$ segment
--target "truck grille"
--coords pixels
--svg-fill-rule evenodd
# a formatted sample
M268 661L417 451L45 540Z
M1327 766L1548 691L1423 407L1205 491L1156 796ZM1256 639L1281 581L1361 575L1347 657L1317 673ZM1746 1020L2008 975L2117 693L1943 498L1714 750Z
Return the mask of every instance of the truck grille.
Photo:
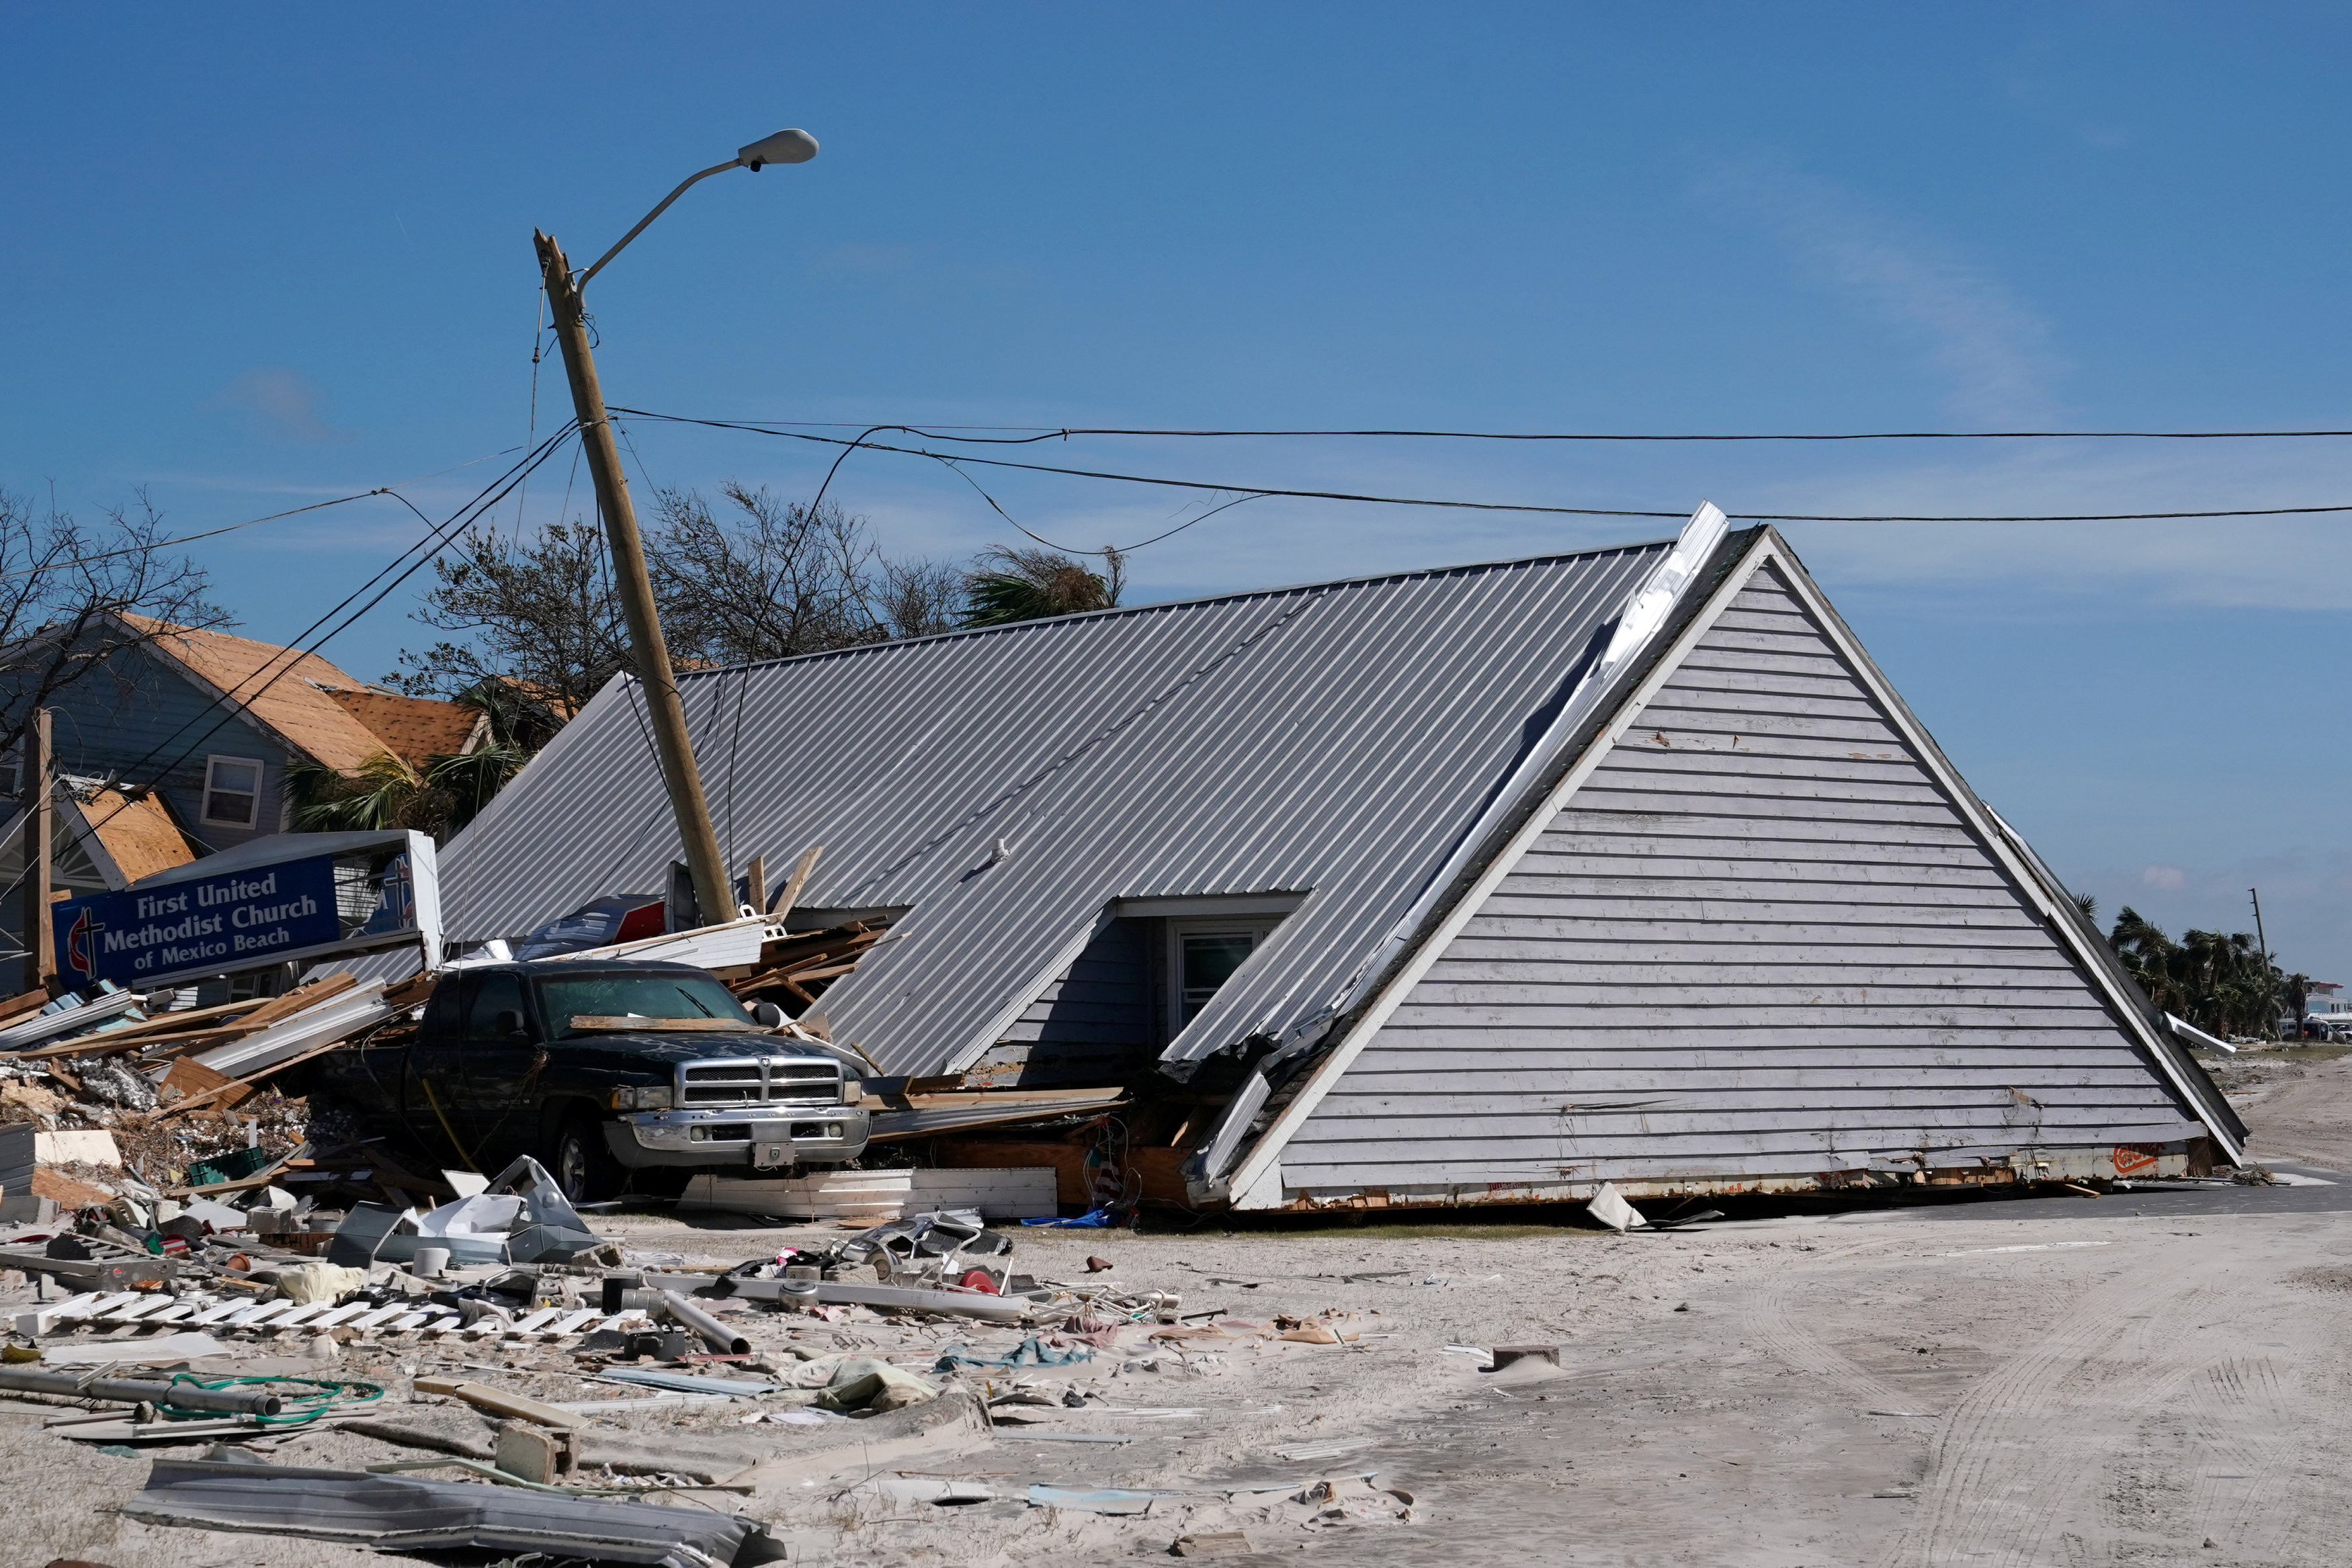
M679 1066L677 1102L679 1109L709 1108L774 1102L835 1102L839 1098L840 1069L828 1063L779 1058L703 1061Z

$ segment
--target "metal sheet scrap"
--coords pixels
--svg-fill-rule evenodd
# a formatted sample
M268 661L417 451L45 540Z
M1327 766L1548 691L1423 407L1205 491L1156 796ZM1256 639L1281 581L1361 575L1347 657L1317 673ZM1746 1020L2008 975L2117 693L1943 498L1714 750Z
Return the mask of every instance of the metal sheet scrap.
M506 1552L532 1552L661 1568L716 1568L730 1563L753 1529L749 1522L714 1513L634 1501L612 1502L547 1495L539 1491L252 1462L163 1459L155 1460L145 1489L121 1511L147 1523L301 1536L400 1552L470 1548Z

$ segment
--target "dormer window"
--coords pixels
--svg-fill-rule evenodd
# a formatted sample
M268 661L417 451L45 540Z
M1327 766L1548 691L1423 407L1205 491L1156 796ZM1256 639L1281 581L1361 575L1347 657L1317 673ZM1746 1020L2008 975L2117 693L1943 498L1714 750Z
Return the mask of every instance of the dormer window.
M1171 1036L1190 1023L1275 929L1280 916L1170 920L1167 924L1169 947L1167 967L1170 982L1168 1030Z

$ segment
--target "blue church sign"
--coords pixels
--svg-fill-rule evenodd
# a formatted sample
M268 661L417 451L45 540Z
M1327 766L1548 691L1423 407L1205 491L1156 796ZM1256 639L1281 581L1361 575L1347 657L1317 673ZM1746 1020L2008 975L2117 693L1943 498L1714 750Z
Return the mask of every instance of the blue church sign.
M132 887L52 905L58 973L67 986L77 989L104 979L130 988L150 989L189 977L216 975L333 953L357 952L425 939L428 962L437 958L438 923L430 841L416 833L284 835L288 846L341 851L258 862L251 858L214 874L149 880ZM372 839L373 855L339 841ZM402 849L387 861L378 846Z

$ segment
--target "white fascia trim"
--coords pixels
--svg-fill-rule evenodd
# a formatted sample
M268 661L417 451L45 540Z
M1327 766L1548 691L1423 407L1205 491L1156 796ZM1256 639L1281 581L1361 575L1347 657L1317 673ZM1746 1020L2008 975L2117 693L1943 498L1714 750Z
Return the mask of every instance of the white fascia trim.
M2230 1054L2235 1054L2239 1048L2200 1030L2188 1021L2168 1012L2165 1016L2168 1024L2175 1033L2190 1043L2201 1045Z
M1756 565L1769 559L1780 565L1785 580L1883 707L1929 772L2091 981L2109 1000L2112 1009L2180 1095L2184 1104L2235 1164L2242 1162L2245 1149L2199 1113L2200 1097L2180 1072L2136 1000L2119 989L2100 956L2084 949L2074 921L2058 908L2044 881L2016 850L2016 842L1976 796L1885 678L1800 563L1785 549L1776 534L1768 531Z
M1028 983L1015 991L1012 998L977 1036L952 1055L940 1070L942 1074L965 1071L1001 1040L1003 1034L1058 977L1066 971L1115 915L1113 907L1107 907L1090 923L1077 929Z
M83 802L60 789L54 791L58 798L52 800L52 813L62 814L74 839L111 891L122 891L131 882L90 821ZM123 797L108 790L100 799L121 800Z
M1283 1148L1506 876L1509 874L1672 675L1698 639L1705 635L1765 559L1775 559L1769 529L1639 685L1618 704L1616 711L1568 772L1412 956L1394 973L1376 1000L1225 1182L1236 1208L1272 1207L1283 1202L1278 1185L1260 1179L1277 1166Z
M1286 916L1300 909L1310 894L1303 891L1251 894L1145 896L1115 900L1111 910L1114 917L1160 918L1239 917L1266 915Z

